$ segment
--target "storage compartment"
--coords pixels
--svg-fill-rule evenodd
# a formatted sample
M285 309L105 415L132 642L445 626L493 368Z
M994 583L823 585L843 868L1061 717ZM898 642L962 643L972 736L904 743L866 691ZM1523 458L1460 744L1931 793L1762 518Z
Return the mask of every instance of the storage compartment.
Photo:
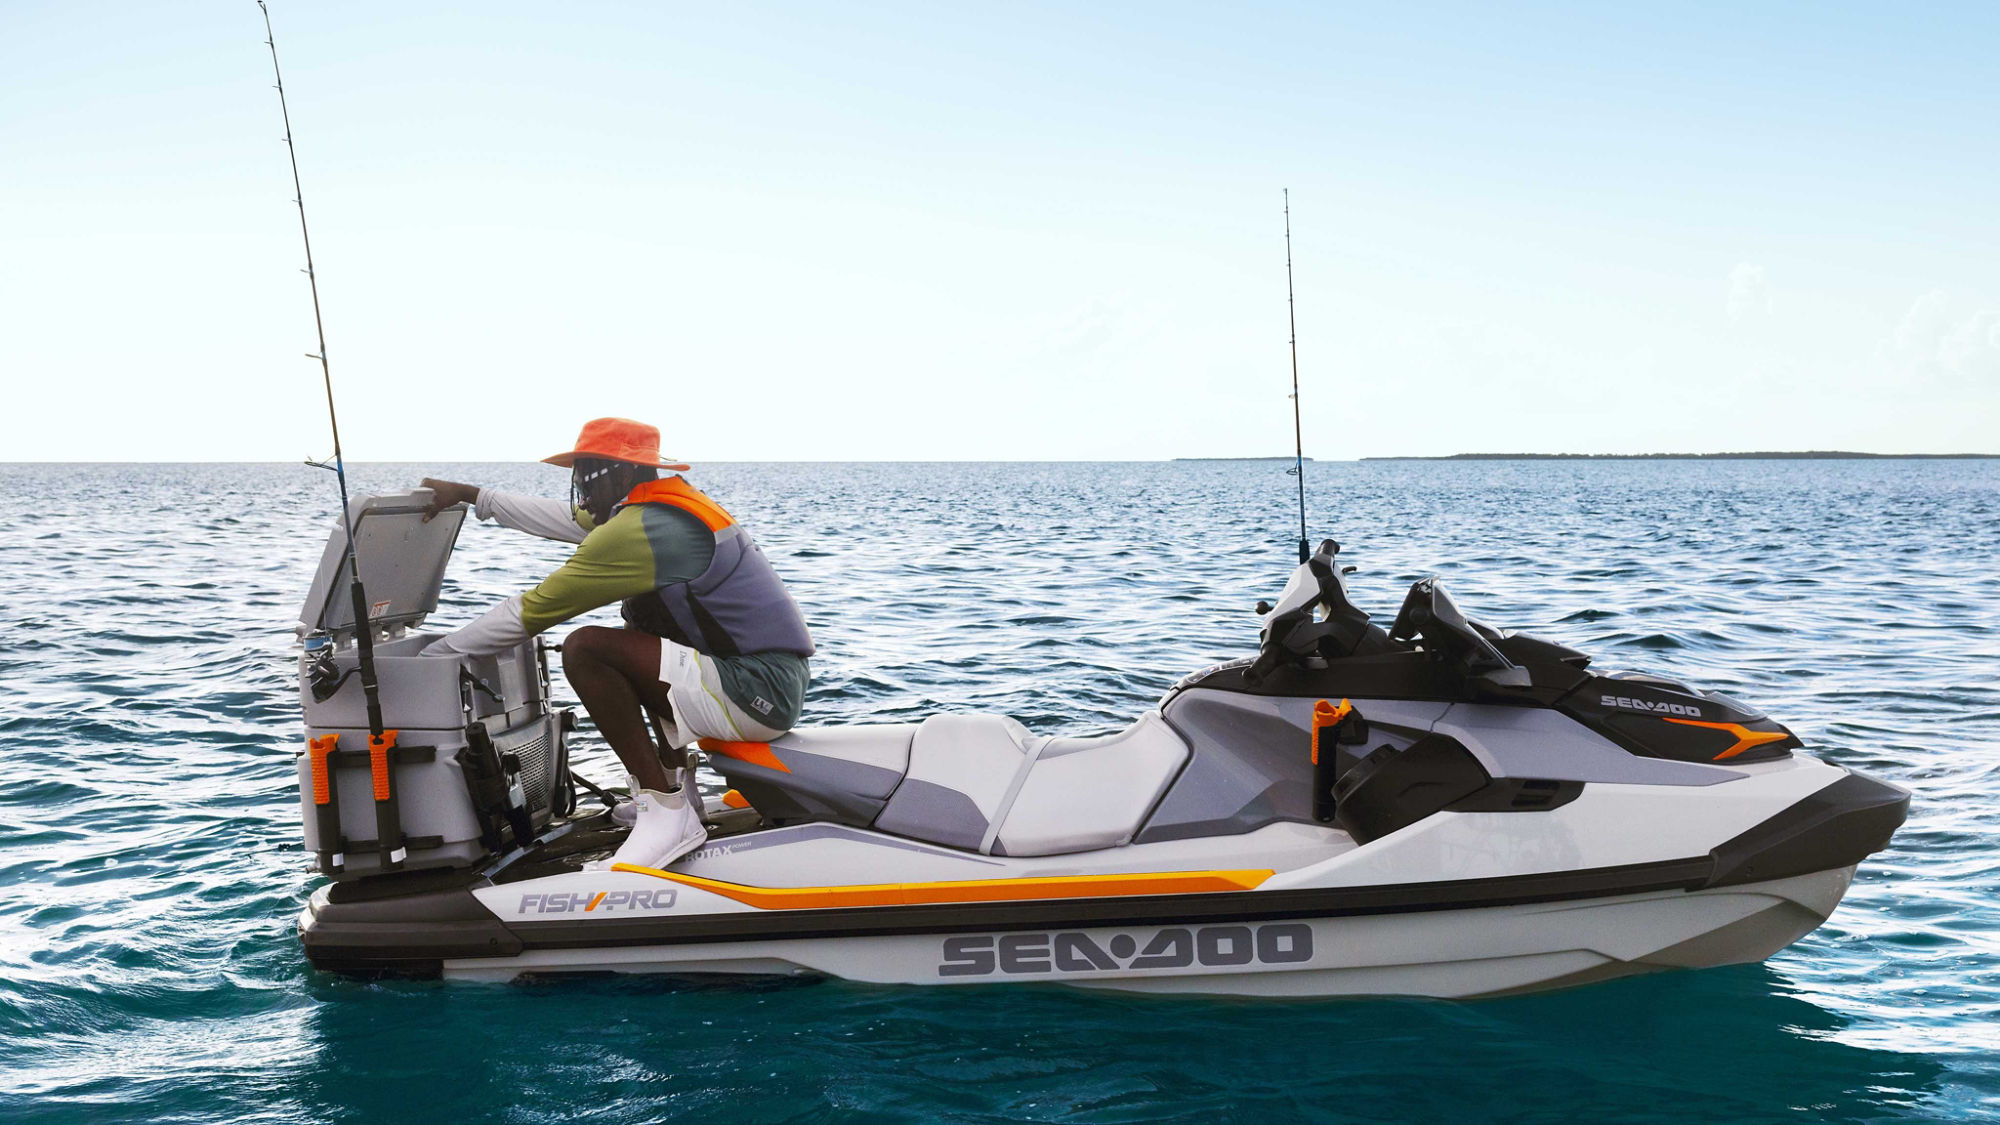
M427 657L420 654L441 633L409 633L392 640L378 639L373 650L385 726L426 730L462 728L470 719L502 717L507 726L524 722L548 700L540 658L533 639L497 655L464 659ZM300 700L307 725L331 729L368 727L365 696L358 673L358 647L351 642L326 657L303 652L300 659ZM314 696L315 660L331 664L333 692L322 701Z
M564 740L569 716L550 710L545 656L532 640L495 655L471 658L423 656L423 650L441 634L413 632L436 607L445 568L464 518L463 506L448 508L426 523L428 489L355 499L350 507L376 673L385 745L372 747L347 564L346 527L336 521L299 621L304 648L299 659L300 696L307 736L296 762L306 847L317 855L321 871L338 881L400 870L471 866L493 852L530 840L555 817L567 813L571 795Z
M1384 744L1343 770L1334 785L1336 823L1362 845L1419 821L1483 789L1492 780L1476 758L1457 739L1429 733L1400 751Z

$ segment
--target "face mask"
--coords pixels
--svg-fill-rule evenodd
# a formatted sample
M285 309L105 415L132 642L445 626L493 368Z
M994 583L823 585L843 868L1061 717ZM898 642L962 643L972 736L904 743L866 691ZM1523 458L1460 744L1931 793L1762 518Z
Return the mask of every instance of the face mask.
M617 463L580 461L573 468L571 498L573 506L588 512L599 524L609 517L611 508L618 498L614 495L597 495L609 491L606 486L614 482L607 480L618 468Z

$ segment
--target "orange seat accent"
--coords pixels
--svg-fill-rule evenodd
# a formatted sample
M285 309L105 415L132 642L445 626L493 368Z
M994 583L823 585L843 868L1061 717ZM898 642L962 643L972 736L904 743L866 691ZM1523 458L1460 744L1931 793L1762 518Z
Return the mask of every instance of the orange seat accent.
M719 895L761 909L785 910L999 901L1019 901L1254 890L1275 873L1270 869L1110 874L961 881L789 888L774 888L743 885L620 863L611 870L648 875Z
M726 791L722 798L723 805L728 808L741 809L752 807L750 802L739 792L733 788Z
M627 494L624 503L663 503L678 507L696 516L712 531L719 531L732 525L735 521L720 505L679 476L640 483Z
M314 803L321 806L327 805L331 798L330 781L327 756L336 749L340 735L336 732L309 738L309 762Z
M396 746L399 732L394 729L388 729L379 736L371 735L369 739L369 757L374 799L379 802L389 799L391 792L391 772L388 751Z
M727 741L718 739L703 738L698 740L698 746L704 751L758 765L781 772L790 773L790 769L776 756L768 743Z
M1737 737L1736 743L1712 759L1718 761L1732 757L1757 746L1784 739L1789 735L1784 731L1768 732L1751 731L1739 724L1663 717L1666 722L1722 730Z
M1311 762L1315 765L1319 764L1321 731L1337 726L1353 712L1353 708L1349 700L1344 698L1336 708L1328 699L1315 702L1312 717L1311 748Z

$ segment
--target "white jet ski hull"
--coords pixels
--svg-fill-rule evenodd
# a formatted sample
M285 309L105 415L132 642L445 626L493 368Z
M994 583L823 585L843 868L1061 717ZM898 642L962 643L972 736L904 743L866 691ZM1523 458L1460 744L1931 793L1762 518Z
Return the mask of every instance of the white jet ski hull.
M592 848L587 820L567 858L530 871L504 866L473 884L332 902L333 887L317 892L299 922L314 959L344 970L488 980L600 973L818 975L872 983L938 985L1052 983L1123 990L1249 996L1406 995L1465 998L1550 988L1664 969L1758 962L1813 930L1834 911L1854 874L1855 846L1845 842L1860 816L1900 815L1898 792L1805 757L1747 770L1729 803L1693 792L1646 795L1640 787L1598 786L1551 814L1440 813L1363 847L1337 828L1285 823L1231 838L1196 838L1045 857L986 857L847 826L819 824L764 828L721 839L667 869L576 870L574 859ZM1424 882L1443 857L1468 878ZM1614 861L1600 866L1552 864L1576 853Z
M502 981L545 974L811 974L879 984L934 985L1049 983L1144 992L1273 997L1416 996L1460 999L1553 988L1663 970L1761 961L1819 926L1839 902L1854 872L1845 868L1753 884L1695 891L1665 891L1588 900L1347 918L1281 919L1211 925L1061 928L941 935L911 935L533 950L509 957L448 959L441 966L447 979Z

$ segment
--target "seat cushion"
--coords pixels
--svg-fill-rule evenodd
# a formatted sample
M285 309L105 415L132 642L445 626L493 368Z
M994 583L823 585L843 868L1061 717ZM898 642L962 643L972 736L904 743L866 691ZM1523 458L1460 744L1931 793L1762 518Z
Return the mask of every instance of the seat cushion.
M912 741L908 770L873 825L882 831L970 850L979 850L1019 775L1033 736L1014 719L995 715L938 715L921 722Z
M858 796L886 799L902 779L909 763L912 740L918 724L889 724L840 727L794 729L772 740L770 744L777 759L796 773L810 773L837 783Z
M916 724L793 730L766 744L701 740L701 745L710 755L709 761L762 815L776 822L819 820L862 826L870 825L903 777Z
M1154 712L1148 712L1123 732L1096 738L1056 738L1042 743L1003 818L991 852L997 855L1027 856L1061 854L1118 846L1128 842L1190 756L1186 743Z

